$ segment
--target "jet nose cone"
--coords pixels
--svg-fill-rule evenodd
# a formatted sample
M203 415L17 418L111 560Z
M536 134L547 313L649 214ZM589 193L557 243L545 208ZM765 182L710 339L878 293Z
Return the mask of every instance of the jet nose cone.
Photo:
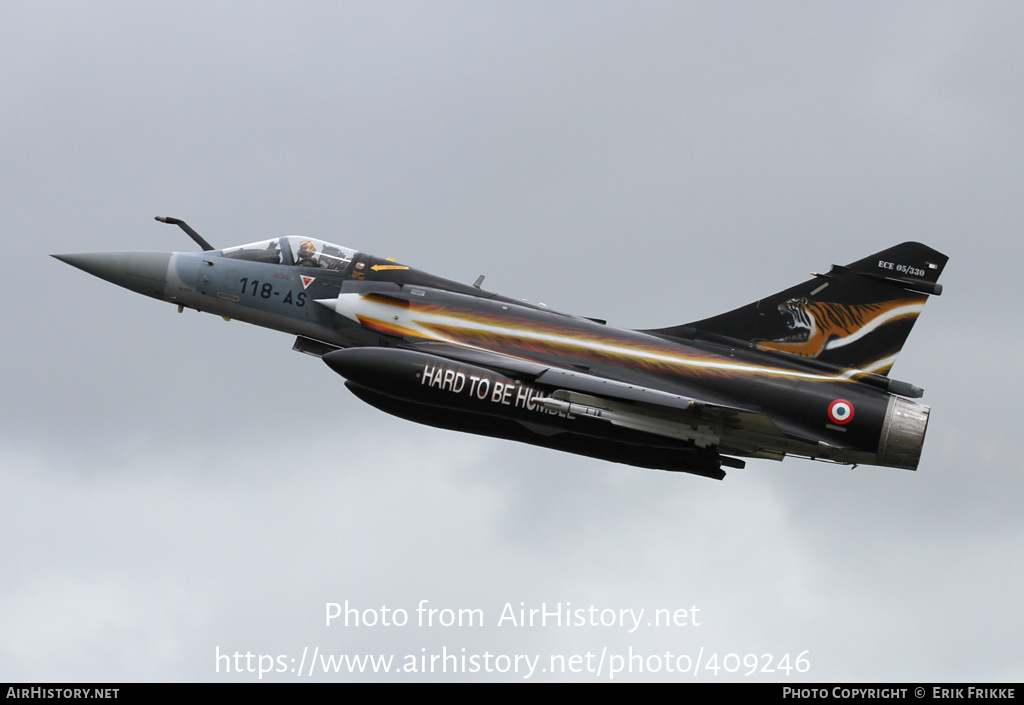
M164 293L167 281L167 273L172 253L150 252L102 252L96 253L58 254L52 256L57 259L105 280L144 295L164 300Z

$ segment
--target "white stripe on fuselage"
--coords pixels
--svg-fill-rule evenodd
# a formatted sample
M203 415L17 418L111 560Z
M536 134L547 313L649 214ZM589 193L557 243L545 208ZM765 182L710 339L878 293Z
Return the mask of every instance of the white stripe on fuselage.
M324 299L317 302L362 325L362 319L375 319L386 325L392 325L412 330L426 338L466 348L489 351L489 349L438 333L434 327L448 327L512 338L527 342L547 343L587 351L592 351L642 360L709 370L778 376L816 381L848 381L858 370L847 370L837 375L827 375L725 361L724 359L700 359L674 353L657 351L646 347L617 344L613 342L588 340L567 335L555 334L524 327L507 327L469 319L456 314L427 312L407 306L371 300L360 294L341 294L335 299Z

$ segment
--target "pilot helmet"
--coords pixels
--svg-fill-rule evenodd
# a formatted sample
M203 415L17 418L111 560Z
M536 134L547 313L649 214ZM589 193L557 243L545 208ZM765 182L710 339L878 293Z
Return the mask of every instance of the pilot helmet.
M305 240L300 243L298 251L299 259L311 258L312 256L316 254L316 246L311 240Z

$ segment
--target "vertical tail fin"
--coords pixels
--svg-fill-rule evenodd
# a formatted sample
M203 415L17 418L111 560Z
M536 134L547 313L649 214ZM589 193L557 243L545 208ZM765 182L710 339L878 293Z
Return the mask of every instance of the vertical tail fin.
M940 295L942 290L937 281L949 257L920 243L906 242L845 266L833 266L827 274L815 274L813 279L732 311L683 326L655 331L671 337L687 328L750 342L763 350L773 350L820 360L834 365L886 375L893 365L929 295Z

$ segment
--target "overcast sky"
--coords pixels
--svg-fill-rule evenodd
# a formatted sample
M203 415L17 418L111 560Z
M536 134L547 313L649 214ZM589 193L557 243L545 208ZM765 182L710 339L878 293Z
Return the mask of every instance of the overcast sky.
M0 209L6 246L0 483L0 681L256 681L258 661L216 659L217 653L267 655L265 680L609 680L615 657L640 656L619 679L745 680L744 655L757 654L755 679L777 681L1024 681L1022 464L1017 406L1024 393L1019 278L1024 222L1024 8L1014 3L624 2L11 2L0 5ZM923 387L933 411L919 471L754 460L721 481L647 470L410 424L360 403L324 363L292 351L290 337L143 298L48 258L49 253L112 250L195 250L195 244L154 215L183 217L218 248L294 233L321 238L468 282L486 273L488 289L634 328L675 325L725 311L905 240L919 240L949 255L942 296L930 299L892 375ZM504 607L644 611L641 626L498 626ZM393 657L389 674L295 674L304 652ZM326 604L347 602L365 615L408 614L407 626L325 626ZM435 609L479 609L484 625L416 627L420 601ZM479 673L399 672L443 652L478 661ZM686 625L648 627L655 609L687 610ZM603 672L552 673L550 659L575 657ZM699 674L666 672L701 657ZM803 656L807 672L774 670Z

